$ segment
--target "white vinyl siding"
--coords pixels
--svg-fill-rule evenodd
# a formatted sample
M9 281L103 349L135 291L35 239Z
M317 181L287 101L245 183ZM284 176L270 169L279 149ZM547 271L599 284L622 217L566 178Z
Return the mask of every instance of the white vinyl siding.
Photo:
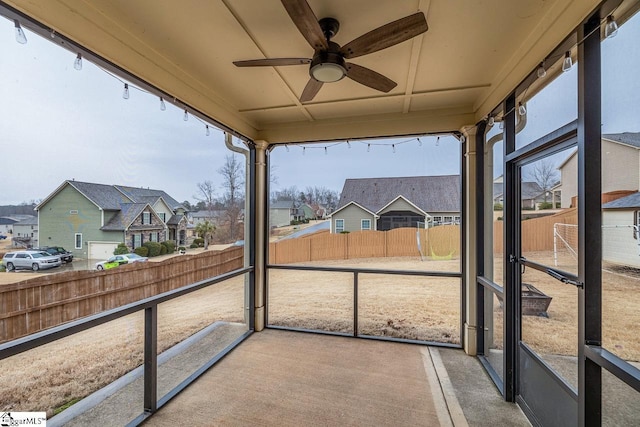
M369 219L362 219L361 222L361 230L371 230L371 220Z
M339 219L343 221L343 231L350 231L348 232L360 231L362 226L362 219L370 219L371 223L371 228L372 230L376 229L375 224L375 219L374 215L356 205L352 204L352 205L347 206L338 212L334 217L334 232L338 233L335 222Z
M628 210L610 210L606 209L602 211L602 219L603 223L602 232L602 242L603 260L617 264L640 268L640 247L637 240L633 238L638 236L634 231L634 222L638 221L638 211Z

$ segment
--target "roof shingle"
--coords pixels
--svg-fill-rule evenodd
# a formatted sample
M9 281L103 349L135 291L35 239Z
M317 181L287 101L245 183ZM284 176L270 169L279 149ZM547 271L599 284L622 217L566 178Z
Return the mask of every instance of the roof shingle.
M445 175L438 176L395 177L347 179L342 190L338 209L353 201L373 212L377 212L400 195L413 203L425 212L460 212L460 175Z

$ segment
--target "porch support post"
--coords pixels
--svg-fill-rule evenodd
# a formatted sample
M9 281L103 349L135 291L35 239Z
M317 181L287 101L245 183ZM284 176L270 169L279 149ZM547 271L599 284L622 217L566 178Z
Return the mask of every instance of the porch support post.
M477 264L477 248L476 244L477 226L477 211L478 205L476 194L478 190L476 177L477 173L476 126L473 126L463 131L466 141L463 145L463 151L464 155L463 162L464 171L463 176L464 181L463 189L464 209L462 213L465 241L463 245L464 251L463 257L464 293L464 336L463 343L465 352L473 356L477 355Z
M267 213L268 188L267 157L267 153L269 145L266 141L255 141L255 162L253 166L255 171L255 211L251 213L255 216L254 234L255 238L254 291L254 330L259 331L263 330L265 326L266 274L267 252L268 238L267 232L268 228L267 222L268 218Z

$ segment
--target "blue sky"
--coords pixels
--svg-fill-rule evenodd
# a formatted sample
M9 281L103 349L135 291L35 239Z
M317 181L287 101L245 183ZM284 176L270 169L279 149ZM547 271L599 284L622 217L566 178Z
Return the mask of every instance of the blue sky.
M158 98L131 88L129 100L122 99L123 84L85 60L81 72L73 68L75 55L27 31L28 44L15 43L13 22L0 18L0 73L3 77L0 90L2 96L0 130L3 150L0 154L4 183L0 196L0 204L20 203L44 198L68 178L96 183L129 185L164 189L176 199L194 201L198 182L213 180L221 195L221 178L217 171L230 153L225 146L222 132L212 129L211 136L205 136L205 125L193 117L183 122L183 111L167 103L167 111L160 111ZM333 145L326 143L302 150L301 146L278 147L271 154L273 173L279 178L272 191L295 185L301 190L309 186L320 186L340 191L345 178L385 176L441 175L459 173L460 144L455 138L444 136L438 142L436 137L421 137L422 146L413 138L400 138L394 152L390 145L375 145L382 141L372 141L369 152L365 141ZM640 38L640 24L634 22L621 28L617 37L603 43L603 55L605 59L603 100L604 108L603 132L640 131L640 120L637 114L637 101L640 97L640 80L635 77L636 70L640 69L640 54L637 42ZM575 118L576 66L528 103L529 124L518 140L531 140Z

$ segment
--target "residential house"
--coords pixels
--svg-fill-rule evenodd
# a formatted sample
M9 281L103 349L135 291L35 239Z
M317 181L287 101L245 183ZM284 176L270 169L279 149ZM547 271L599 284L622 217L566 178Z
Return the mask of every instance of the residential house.
M603 247L603 260L617 264L630 266L640 268L640 192L636 192L632 194L603 204L602 209L603 231L602 229Z
M545 197L545 193L538 183L529 181L523 181L521 184L521 207L524 209L538 209L540 203L546 202L553 202L553 194L550 189L548 197ZM501 175L493 180L493 201L494 205L498 204L503 206L504 194L503 176Z
M0 233L5 235L9 234L13 234L13 226L14 224L23 220L36 217L34 215L20 214L13 214L0 217Z
M315 203L312 204L306 203L299 208L302 212L303 218L313 220L324 219L326 215L326 208L319 204Z
M26 218L13 224L13 230L12 245L18 247L35 247L39 246L38 231L38 220L36 216L26 216Z
M430 226L448 223L460 223L460 175L447 175L445 176L431 176L346 179L338 207L331 215L331 232L335 233L365 230L387 230L403 227L417 227L422 223L426 223Z
M614 134L602 134L602 193L606 193L623 190L638 191L640 180L640 133L625 132ZM561 208L575 207L575 198L577 194L577 149L572 152L559 167L561 174Z
M89 183L67 180L48 196L37 206L40 241L40 245L58 245L72 251L76 257L91 258L95 259L109 257L119 243L124 243L132 250L148 241L179 240L181 236L186 235L187 222L184 208L164 191L124 186Z
M270 228L279 227L290 225L292 220L298 220L302 217L303 213L299 212L293 200L277 200L279 201L272 202L269 207L269 220Z

